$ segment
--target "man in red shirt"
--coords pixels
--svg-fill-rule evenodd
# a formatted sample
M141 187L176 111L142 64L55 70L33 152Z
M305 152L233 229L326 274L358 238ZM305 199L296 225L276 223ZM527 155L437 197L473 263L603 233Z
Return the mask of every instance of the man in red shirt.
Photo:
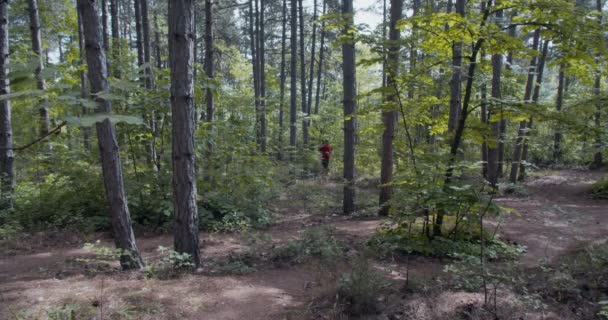
M327 173L330 157L333 150L332 146L329 144L327 140L324 140L322 145L318 149L321 154L321 160L323 167Z

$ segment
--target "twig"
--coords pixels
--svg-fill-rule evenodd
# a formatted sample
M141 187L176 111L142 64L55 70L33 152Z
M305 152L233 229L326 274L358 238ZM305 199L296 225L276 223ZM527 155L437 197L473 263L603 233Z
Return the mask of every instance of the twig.
M45 135L40 137L25 145L19 147L5 148L0 148L0 150L7 150L22 151L31 147L36 144L40 142L42 142L48 137L54 134L58 134L60 133L62 128L67 125L67 121L63 121L62 123L57 126L57 127L45 134Z

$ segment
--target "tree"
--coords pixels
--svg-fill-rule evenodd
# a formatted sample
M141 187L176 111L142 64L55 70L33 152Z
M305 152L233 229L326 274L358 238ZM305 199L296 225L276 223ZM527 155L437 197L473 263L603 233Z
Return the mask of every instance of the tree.
M46 90L46 81L43 79L42 74L44 67L44 63L42 51L41 28L37 0L28 0L28 5L30 24L32 46L32 50L36 57L37 64L35 72L37 83L37 89L42 91ZM49 111L47 107L48 102L45 98L38 102L40 103L39 111L40 123L39 135L43 137L48 135L50 128L50 122ZM52 151L51 145L47 143L47 151Z
M88 70L88 75L91 88L91 93L97 104L97 112L109 116L96 125L102 167L102 171L106 195L109 204L110 216L116 247L123 250L120 259L122 269L142 268L144 264L137 247L131 223L127 200L124 187L119 149L114 126L109 117L112 112L112 104L110 100L104 99L100 93L108 92L109 88L107 77L107 64L101 34L98 8L96 1L86 0L78 0L78 9L83 21L88 21L83 24Z
M491 140L488 146L487 153L487 179L490 183L492 187L496 188L500 174L499 159L500 128L503 117L502 110L499 106L499 101L502 97L501 90L501 82L503 59L503 54L493 54L491 58L492 69L491 92L491 96L494 102L490 109L488 123L490 123L490 134ZM503 10L498 10L496 14L496 19L499 23L503 16Z
M199 267L201 262L199 246L197 196L195 162L195 143L194 139L195 123L194 93L193 82L194 47L194 0L171 0L169 4L169 61L171 73L172 137L173 186L174 208L175 219L174 224L174 247L177 252L189 254L195 267Z
M595 150L593 162L591 167L598 168L603 166L602 149L601 119L602 109L602 103L600 99L601 89L602 74L600 70L597 70L594 85L594 94L596 98L595 106L596 110L594 117L594 124L596 128L597 132L595 135ZM599 13L598 24L602 27L602 0L596 0L596 9ZM600 56L598 55L598 61Z
M13 139L11 108L10 100L4 98L0 103L0 174L1 194L0 209L13 208L13 196L15 184L14 177L14 162ZM9 58L9 30L8 1L0 1L0 94L5 95L10 93L8 76Z
M356 132L356 113L357 109L356 92L356 67L355 40L353 35L355 31L354 21L353 0L343 0L342 12L344 16L345 22L343 34L346 38L342 44L343 66L343 92L344 124L344 153L343 157L344 165L344 174L345 184L343 190L343 210L344 214L351 214L356 210L355 203L356 196L355 175L355 154Z
M258 53L259 77L260 97L259 126L259 147L261 152L266 152L267 139L266 116L266 74L265 67L266 63L265 58L266 53L265 50L265 16L264 14L266 5L265 4L265 0L260 0L259 21L259 26L258 43L259 49Z
M308 145L309 141L308 125L308 109L306 87L306 60L305 41L304 12L302 0L298 0L299 10L298 9L299 17L299 23L300 37L299 41L300 47L300 69L301 93L301 111L304 117L302 120L302 142L305 149Z
M562 110L564 97L565 81L566 83L565 76L564 67L563 64L560 68L558 75L558 85L556 99L556 110L559 114ZM554 135L554 140L553 161L556 163L561 160L562 154L561 146L562 136L561 128L557 124Z
M316 92L314 113L317 114L319 113L320 98L321 80L322 75L324 71L323 66L324 68L325 48L325 38L326 36L325 23L324 19L321 25L320 43L319 54L319 61L317 73L317 77ZM323 0L323 4L322 15L326 15L326 10L327 0Z
M205 0L205 71L208 82L214 79L214 63L213 59L214 53L214 30L213 21L214 17L213 12L213 0ZM206 122L213 122L214 104L214 98L212 89L210 85L207 85L206 94Z
M277 155L277 160L282 160L283 154L284 126L284 105L286 69L286 60L287 26L287 0L282 0L282 23L281 46L280 78L279 115L279 130L278 143L279 145Z
M452 77L450 83L450 104L448 124L448 129L450 132L456 129L461 110L462 104L461 98L462 92L462 69L463 41L459 41L453 44L452 55ZM456 2L455 9L456 13L464 17L465 17L466 0L457 0Z
M293 161L293 152L296 146L296 141L297 127L296 123L297 119L297 20L297 13L298 15L297 6L297 0L291 0L290 42L290 141L291 153L290 157Z
M389 33L388 58L386 64L388 93L385 97L387 110L383 111L383 118L384 130L382 140L382 145L381 184L379 200L380 209L379 215L384 216L388 215L390 210L390 201L392 197L393 189L391 185L393 176L393 143L396 119L397 114L394 107L399 103L397 94L399 95L397 79L399 76L400 30L396 25L401 18L403 9L403 0L391 0Z

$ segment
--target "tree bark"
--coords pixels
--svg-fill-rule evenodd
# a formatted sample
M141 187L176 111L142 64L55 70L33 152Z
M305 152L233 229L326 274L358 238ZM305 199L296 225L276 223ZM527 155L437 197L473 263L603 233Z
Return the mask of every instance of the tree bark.
M9 209L13 208L13 199L15 183L14 176L14 161L13 140L12 121L10 99L0 101L0 188L1 194L0 209ZM9 29L8 0L0 1L0 95L10 94L10 90L8 77L9 69Z
M259 73L258 47L259 45L258 38L259 26L258 28L257 7L257 1L251 0L249 2L249 21L250 47L252 59L252 69L254 89L255 105L255 118L256 142L258 149L261 144L261 133L259 119L260 121L260 96Z
M116 138L115 128L110 119L106 119L96 124L105 190L110 210L110 215L116 247L124 251L120 258L122 269L142 268L144 264L136 244L131 224L130 216L125 192L118 144ZM105 51L103 49L103 41L100 37L101 33L97 1L91 0L78 0L78 7L83 23L85 38L89 80L93 97L97 103L97 112L109 115L112 111L111 101L104 99L97 94L110 90L107 78L107 67Z
M84 29L82 19L79 11L77 11L78 27L78 35L80 58L80 63L81 65L86 63L85 38L84 33ZM86 70L80 70L81 94L81 98L86 99L89 97L88 78ZM91 149L90 134L91 136L91 128L87 127L82 128L83 132L83 145L86 151ZM85 114L88 112L87 108L82 107L82 113Z
M323 71L325 54L325 38L326 34L325 27L325 21L323 21L321 25L320 43L319 54L319 61L317 74L316 93L315 103L314 114L318 114L319 112L320 101L321 85L321 80ZM326 4L327 0L323 0L323 5L322 14L325 15L326 13Z
M42 91L46 90L46 83L42 76L42 72L44 68L44 63L42 51L41 32L41 28L37 0L28 0L28 9L29 13L32 48L33 53L37 56L37 65L35 70L35 74L37 82L37 89ZM39 101L40 106L39 109L39 117L40 121L39 134L42 137L47 136L50 129L50 120L49 111L47 107L48 102L45 98ZM48 144L44 144L47 152L52 152L52 145Z
M196 177L195 164L195 143L194 138L195 124L193 67L194 63L194 0L170 0L169 5L169 58L171 73L171 87L173 154L173 192L175 212L174 231L174 246L176 251L189 254L195 267L199 267L201 262L199 244Z
M501 178L504 176L504 163L505 145L507 130L507 122L505 118L503 113L501 111L500 126L500 137L498 143L498 177ZM513 60L514 55L512 51L507 54L505 70L510 71L512 70ZM513 23L509 26L508 31L510 37L515 38L516 36L516 27ZM511 20L517 15L517 11L513 11L512 15Z
M103 47L105 52L108 53L110 52L110 25L109 18L110 20L108 1L110 0L101 0L102 20ZM106 58L108 76L111 75L110 64L111 66L109 59Z
M532 103L538 103L543 76L546 58L548 54L549 41L547 39L544 43L541 56L538 63L537 79L534 85L534 92L532 98ZM524 143L518 176L518 181L523 181L525 177L525 170L526 168L524 164L528 159L529 145L528 140L533 126L534 120L531 116L528 122L525 136Z
M317 7L317 0L314 0L313 5L313 25L311 49L310 69L308 81L307 113L310 115L312 111L312 101L313 85L314 73L315 59L316 45L317 23L318 16ZM308 121L308 125L310 125L310 121Z
M594 117L594 124L597 131L595 135L595 150L594 157L592 165L593 168L599 168L603 166L602 145L601 122L602 104L600 100L601 88L601 71L597 69L597 74L595 79L594 88L594 92L596 99L595 103L596 111ZM596 0L596 10L600 13L599 20L599 24L601 28L603 15L602 14L602 0ZM598 60L600 57L598 54Z
M303 115L302 124L302 139L304 150L308 146L309 142L308 126L308 109L307 98L306 77L305 38L304 15L303 4L303 0L298 0L299 10L299 19L300 37L299 41L300 47L300 70L301 92L301 111Z
M516 139L513 154L509 182L514 185L517 181L519 167L522 157L524 139L526 134L527 124L527 120L521 120L519 128L518 135ZM534 83L534 78L538 59L535 55L531 60L528 72L528 76L525 89L524 98L524 103L529 103L532 95ZM537 29L534 34L533 43L533 50L538 50L540 37L540 29Z
M558 87L556 101L556 110L559 114L561 111L563 106L565 83L565 74L563 70L565 66L561 65L558 77ZM562 152L561 147L562 135L559 123L558 123L555 130L554 137L554 142L553 161L557 164L561 160Z
M502 107L498 108L499 101L502 97L501 90L501 82L503 58L502 54L495 54L491 56L492 72L492 80L491 96L493 99L492 105L490 106L488 122L490 125L490 142L487 148L487 179L493 188L497 188L499 173L499 146L501 138L500 133L502 119L504 118L502 110ZM499 24L503 17L503 10L498 10L496 13L496 18Z
M265 0L260 0L259 19L259 33L258 37L259 49L258 53L260 97L259 127L260 133L259 132L260 138L259 147L261 152L266 152L267 145L266 104L267 104L266 97L266 84L265 63L266 65L265 56Z
M463 42L460 41L453 44L452 59L452 77L450 83L450 104L448 124L448 131L453 132L456 128L460 116L462 101L461 102L462 80L462 67ZM457 0L456 2L455 9L456 13L465 18L465 14L466 0Z
M290 159L294 160L294 152L296 147L297 121L297 0L291 0L290 44L290 148L291 146L290 155Z
M143 40L143 27L142 23L141 0L134 0L134 7L135 21L136 35L137 55L138 67L140 68L144 65L145 61L145 54ZM143 76L140 80L145 84L145 79ZM140 69L140 74L144 74L143 73Z
M355 40L351 38L345 41L342 45L343 57L343 84L344 130L344 174L345 184L343 190L343 210L344 214L351 214L355 212L356 192L355 180L356 176L355 167L356 120L357 103L356 98L356 67ZM342 13L344 14L346 21L344 28L344 36L351 37L354 31L354 21L353 0L343 0L343 4Z
M207 81L213 80L215 76L214 65L214 33L213 18L214 20L213 11L213 0L205 0L205 70ZM210 86L207 86L206 93L206 122L212 122L214 117L214 99L213 92Z
M390 203L393 192L393 188L390 184L393 179L393 168L394 164L393 155L393 145L394 135L397 113L394 109L398 101L397 79L399 75L400 29L397 28L397 23L402 18L403 4L403 0L391 0L389 29L388 50L388 57L386 61L387 81L387 85L389 92L386 96L385 108L389 109L382 112L384 128L382 139L382 155L379 203L380 207L379 216L388 216L391 207Z
M287 0L282 0L282 24L281 47L281 52L280 75L280 87L279 110L279 128L278 143L277 160L283 160L283 151L284 129L284 107L285 85L286 75L285 71L286 67L286 44L287 38L286 34L287 32L286 28L287 22Z

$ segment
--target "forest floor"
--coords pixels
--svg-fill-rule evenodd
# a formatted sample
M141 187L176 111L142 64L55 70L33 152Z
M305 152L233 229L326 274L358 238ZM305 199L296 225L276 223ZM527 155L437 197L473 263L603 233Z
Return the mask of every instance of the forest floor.
M141 272L121 272L97 267L80 259L95 259L82 246L99 238L102 243L111 246L111 240L104 234L83 236L75 233L50 232L26 236L13 246L18 250L0 253L0 319L61 319L61 315L67 314L74 319L208 319L213 320L246 319L347 319L337 315L335 299L337 285L342 274L352 269L352 261L366 248L365 244L386 221L372 217L347 217L339 215L340 191L337 184L330 180L304 180L289 186L279 200L272 204L278 221L268 229L241 233L202 233L202 249L205 265L201 273L185 274L176 277L146 276ZM605 241L608 234L608 202L591 199L588 192L591 184L606 175L598 172L564 170L543 172L531 177L525 187L526 195L499 197L496 201L499 205L512 208L520 212L505 217L498 232L504 241L525 246L526 250L519 259L524 268L536 268L543 264L559 261L562 257L592 243ZM446 289L431 284L443 276L447 259L396 256L391 258L373 258L373 266L388 282L386 291L376 298L383 311L364 319L455 319L451 313L484 300L482 294ZM306 232L322 226L332 232L331 238L344 245L344 257L330 264L314 259L281 262L273 258L274 251L305 236ZM158 246L172 247L172 238L168 235L138 234L138 243L146 261L153 261L159 257ZM535 315L531 314L524 319L566 319L551 312L550 308ZM374 189L362 189L362 201L374 202L376 198ZM417 287L425 290L403 290L406 274ZM502 299L512 299L509 293L501 293Z

